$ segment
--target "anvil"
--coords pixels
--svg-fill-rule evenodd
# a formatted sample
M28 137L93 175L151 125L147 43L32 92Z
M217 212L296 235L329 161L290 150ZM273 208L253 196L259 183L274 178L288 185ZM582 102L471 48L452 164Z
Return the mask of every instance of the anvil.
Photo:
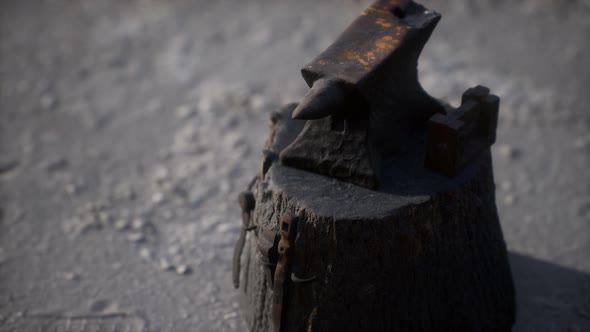
M448 106L434 98L424 91L418 80L418 59L423 48L441 17L441 15L410 0L380 0L370 6L339 36L335 42L302 69L302 76L311 88L293 112L293 118L308 121L297 138L280 153L280 160L285 165L315 172L372 189L378 189L383 166L386 160L411 148L416 148L413 138L417 132L424 131L432 115L446 115ZM427 166L437 170L442 168L427 162ZM434 160L445 159L438 155ZM480 151L482 147L478 146L474 151Z

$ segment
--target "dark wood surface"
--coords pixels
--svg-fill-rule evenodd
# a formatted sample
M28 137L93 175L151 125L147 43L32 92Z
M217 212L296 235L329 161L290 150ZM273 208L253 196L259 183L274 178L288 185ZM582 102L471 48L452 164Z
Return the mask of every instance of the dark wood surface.
M286 331L509 331L515 319L515 294L505 245L495 205L495 193L490 154L487 150L463 175L453 180L425 181L423 171L404 173L405 183L413 183L421 189L413 192L404 190L373 191L326 177L274 163L256 187L257 204L253 216L258 229L249 235L243 260L242 313L252 331L271 331L272 291L256 247L258 239L264 233L277 231L281 214L292 213L299 217L297 235L292 253L292 270L298 278L316 277L311 283L291 283L282 319ZM290 126L290 117L283 116L281 121L274 121L272 133L290 132L280 126ZM390 172L401 172L399 167L392 167ZM401 176L392 173L391 179ZM279 141L270 137L269 142Z

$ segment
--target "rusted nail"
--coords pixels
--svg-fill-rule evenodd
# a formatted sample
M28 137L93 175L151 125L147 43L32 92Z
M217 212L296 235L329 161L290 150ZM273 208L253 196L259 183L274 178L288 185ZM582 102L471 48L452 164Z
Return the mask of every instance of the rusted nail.
M280 219L279 229L280 239L278 246L278 253L279 257L274 276L273 297L273 306L272 310L273 318L273 330L276 332L280 332L284 323L283 312L286 309L284 299L288 293L288 286L287 277L290 273L291 258L291 254L296 234L296 230L298 218L291 214L283 214Z

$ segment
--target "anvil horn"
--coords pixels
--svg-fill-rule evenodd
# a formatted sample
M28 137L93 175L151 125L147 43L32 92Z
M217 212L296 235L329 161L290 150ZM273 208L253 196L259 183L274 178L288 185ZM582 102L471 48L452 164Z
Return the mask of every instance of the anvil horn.
M311 88L294 111L292 116L294 119L307 120L313 120L320 119L333 114L337 110L345 109L351 96L345 91L347 90L340 81L322 78L314 82Z

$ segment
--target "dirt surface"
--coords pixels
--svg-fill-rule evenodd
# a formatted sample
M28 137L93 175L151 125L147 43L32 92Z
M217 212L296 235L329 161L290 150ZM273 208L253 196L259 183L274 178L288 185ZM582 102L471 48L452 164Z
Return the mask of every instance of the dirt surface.
M298 69L326 47L369 1L270 1L57 0L53 1L0 1L0 280L0 331L243 331L231 278L231 256L240 225L236 196L256 173L260 151L266 134L268 113L286 102L299 100L307 89ZM588 87L590 83L590 3L586 1L531 0L508 1L424 0L424 4L444 15L420 61L420 79L427 91L456 105L463 90L481 82L502 98L498 143L493 147L498 205L509 250L518 294L519 315L515 331L590 331L590 120Z

